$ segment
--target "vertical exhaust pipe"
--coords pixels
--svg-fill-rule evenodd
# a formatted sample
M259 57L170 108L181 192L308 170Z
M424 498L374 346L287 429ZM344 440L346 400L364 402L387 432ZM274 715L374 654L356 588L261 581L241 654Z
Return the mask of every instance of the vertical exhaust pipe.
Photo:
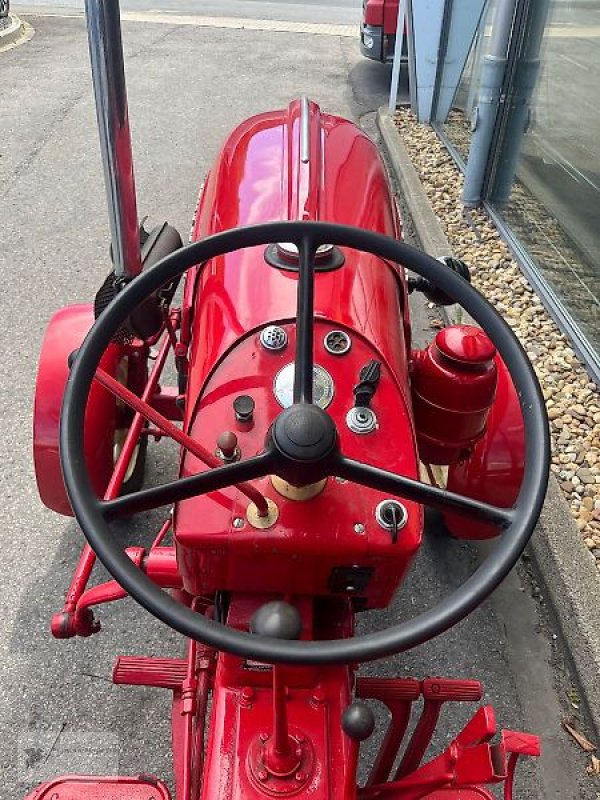
M117 277L135 277L141 270L140 241L130 132L128 114L120 20L119 0L85 0L85 4L92 76L109 215L114 271Z

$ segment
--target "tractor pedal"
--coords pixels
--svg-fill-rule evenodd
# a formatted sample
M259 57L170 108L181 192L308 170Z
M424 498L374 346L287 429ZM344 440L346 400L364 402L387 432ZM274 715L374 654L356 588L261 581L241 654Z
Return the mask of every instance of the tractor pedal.
M449 701L468 702L481 700L483 693L482 686L479 681L469 680L463 680L440 678L428 678L423 681L422 688L423 696L425 700L435 700L443 702Z
M419 699L421 692L421 683L415 679L407 678L389 678L359 677L356 682L356 697L363 699L375 699L383 702L390 701L413 701Z
M423 796L421 800L495 800L494 796L486 790L480 787L457 788L449 788L437 790L430 794Z
M50 781L39 786L28 795L25 800L85 800L172 800L169 791L165 784L153 776L145 775L134 777L110 777L69 775Z
M175 690L180 689L187 674L188 664L187 659L162 658L127 656L121 656L116 659L113 671L113 683L121 685L137 685Z

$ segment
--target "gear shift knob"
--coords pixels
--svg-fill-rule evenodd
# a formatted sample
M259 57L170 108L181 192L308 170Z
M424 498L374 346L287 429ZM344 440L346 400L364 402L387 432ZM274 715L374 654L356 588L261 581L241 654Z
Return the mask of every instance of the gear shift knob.
M258 635L273 638L289 640L299 639L302 628L302 621L298 610L292 605L283 601L272 601L260 607L252 617L250 625L251 632Z

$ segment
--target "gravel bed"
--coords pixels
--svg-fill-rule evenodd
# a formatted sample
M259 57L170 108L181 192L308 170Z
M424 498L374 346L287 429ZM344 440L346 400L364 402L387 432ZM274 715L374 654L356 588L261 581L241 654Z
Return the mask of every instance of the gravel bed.
M552 469L569 504L584 544L595 559L600 574L600 391L591 379L565 337L547 313L485 211L478 209L465 212L461 203L463 176L431 127L418 124L410 111L403 109L396 114L396 125L454 253L470 265L473 282L509 323L524 347L538 375L547 406L552 436Z
M600 298L600 275L595 264L586 253L586 248L578 245L569 233L528 187L527 151L522 151L521 175L517 175L513 183L510 200L503 212L504 219L515 235L525 243L528 251L591 341L600 344L600 334L598 330L598 306L591 300L590 293ZM470 123L461 111L451 110L444 131L466 163L471 139Z

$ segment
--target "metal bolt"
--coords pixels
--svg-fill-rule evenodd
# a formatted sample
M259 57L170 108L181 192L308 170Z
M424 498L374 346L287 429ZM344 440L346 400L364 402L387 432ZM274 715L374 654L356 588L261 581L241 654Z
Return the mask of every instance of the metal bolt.
M351 408L347 414L346 419L346 423L348 427L352 432L360 435L369 434L377 428L377 417L371 408L360 406Z
M325 691L321 688L317 688L313 693L311 700L315 705L319 705L325 702Z
M365 532L365 525L362 523L356 523L354 526L354 530L356 534L361 534Z
M242 528L244 524L244 520L240 517L235 517L233 520L233 527L237 529Z

